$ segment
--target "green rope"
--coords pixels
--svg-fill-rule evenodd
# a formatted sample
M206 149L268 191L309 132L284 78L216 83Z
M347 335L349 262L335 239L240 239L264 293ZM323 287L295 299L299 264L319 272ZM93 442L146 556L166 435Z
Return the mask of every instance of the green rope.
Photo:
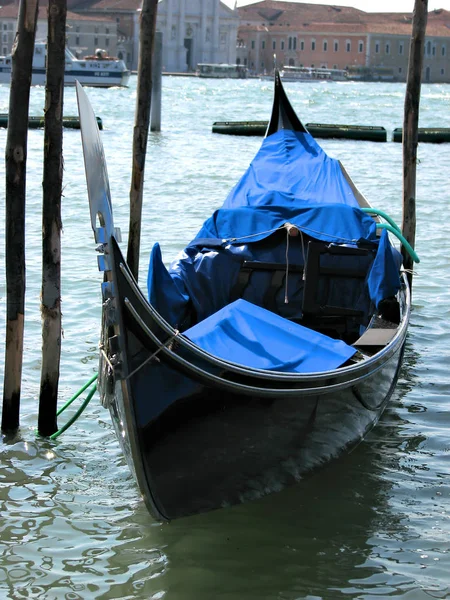
M89 392L86 398L74 415L67 421L67 423L49 437L53 440L57 438L73 424L79 417L83 412L89 403L97 389L96 383ZM77 394L73 397L58 411L57 415L64 411L73 401L77 397L92 383L97 379L97 375L93 378L81 388Z
M87 383L82 386L79 391L68 400L57 412L57 416L58 416L63 412L72 404L74 400L78 398L81 394L83 392L93 383L97 380L98 374L96 374L92 376L92 377Z

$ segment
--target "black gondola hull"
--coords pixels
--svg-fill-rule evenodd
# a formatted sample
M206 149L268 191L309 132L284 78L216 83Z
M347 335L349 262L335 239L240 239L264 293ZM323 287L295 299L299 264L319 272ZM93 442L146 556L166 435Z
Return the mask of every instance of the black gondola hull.
M114 302L114 327L110 330L116 363L112 373L109 365L103 360L103 396L110 410L118 436L146 503L155 518L171 519L256 499L293 484L358 444L379 419L396 384L404 346L406 327L401 328L390 349L371 361L317 376L289 377L258 373L233 371L197 355L181 345L179 335L158 320L134 281L116 243L113 238L110 243Z

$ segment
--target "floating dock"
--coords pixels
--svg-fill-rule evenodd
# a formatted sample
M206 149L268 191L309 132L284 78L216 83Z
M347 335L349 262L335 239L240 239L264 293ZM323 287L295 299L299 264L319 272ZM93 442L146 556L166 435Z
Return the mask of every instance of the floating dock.
M345 139L387 142L387 133L385 127L374 126L331 124L308 123L305 125L310 134L316 138L324 138ZM213 123L212 130L213 133L244 136L264 136L268 125L268 121L236 121L234 122L226 121Z
M437 143L446 143L450 142L450 128L418 128L418 142ZM403 128L397 128L393 130L392 141L395 142L402 142L402 138Z
M64 116L63 119L63 127L67 128L76 129L80 129L80 122L79 117L75 116ZM30 116L28 119L28 127L32 129L37 129L44 128L44 116ZM0 114L0 128L8 128L8 114ZM101 117L96 117L97 123L100 130L103 129Z

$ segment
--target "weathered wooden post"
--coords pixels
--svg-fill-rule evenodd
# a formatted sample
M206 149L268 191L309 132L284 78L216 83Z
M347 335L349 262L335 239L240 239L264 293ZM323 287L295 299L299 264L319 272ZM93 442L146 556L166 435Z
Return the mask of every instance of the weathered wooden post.
M154 53L153 70L152 74L153 80L152 84L151 99L150 131L161 131L161 107L162 85L162 52L163 36L162 32L155 32Z
M27 147L29 100L35 38L39 0L20 0L17 31L12 50L12 67L7 139L5 155L6 189L6 215L5 240L7 306L6 339L2 423L2 431L15 431L19 426L19 418L23 353L25 279L25 208Z
M149 128L152 84L152 61L156 24L157 8L158 0L143 0L140 23L140 36L137 97L135 123L133 134L132 173L130 196L130 208L129 235L127 253L127 262L136 280L138 280L143 187L146 152Z
M416 213L416 172L418 136L419 109L424 49L424 44L427 19L428 0L415 0L409 57L409 61L404 110L403 137L403 204L402 233L413 249L415 245ZM413 261L409 254L402 248L403 261L410 286L412 285L412 275Z
M61 238L61 205L63 166L62 150L63 146L63 108L66 24L67 4L66 0L48 0L48 27L44 134L43 206L42 227L43 256L42 275L42 299L41 304L43 345L39 404L38 431L41 435L48 436L57 431L57 403L61 347L61 300L60 296Z

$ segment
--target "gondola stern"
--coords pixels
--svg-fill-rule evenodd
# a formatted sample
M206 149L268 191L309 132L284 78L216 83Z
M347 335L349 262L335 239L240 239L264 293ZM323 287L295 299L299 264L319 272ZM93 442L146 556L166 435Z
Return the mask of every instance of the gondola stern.
M296 114L288 98L283 86L280 75L279 70L275 68L274 75L274 97L271 117L266 131L265 138L283 129L307 133L307 129L302 123Z

